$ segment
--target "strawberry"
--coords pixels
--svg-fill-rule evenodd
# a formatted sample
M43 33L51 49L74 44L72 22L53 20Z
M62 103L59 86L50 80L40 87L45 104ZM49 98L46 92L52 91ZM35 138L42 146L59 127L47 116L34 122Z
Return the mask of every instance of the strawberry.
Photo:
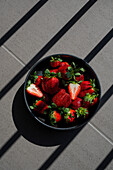
M79 84L75 84L71 83L68 85L68 90L72 100L75 100L79 93L80 93L81 87Z
M96 87L95 83L95 79L92 80L91 78L90 81L84 81L80 84L81 86L81 91L89 89L93 90L92 91L92 93L95 92L99 91L98 90Z
M71 66L66 62L61 62L60 65L62 67L66 65L67 66Z
M64 113L64 119L66 122L67 123L71 123L75 121L75 110L67 108L65 108ZM65 112L65 110L66 110L66 111Z
M50 71L50 73L54 72L52 73L58 73L58 69L53 69L48 71Z
M71 98L69 94L67 93L66 93L65 89L61 89L59 92L54 95L52 100L57 106L58 107L68 107L71 103Z
M75 76L75 78L78 82L83 81L84 81L84 75L82 74L79 76Z
M38 86L41 82L43 78L42 76L38 76L38 77L35 82L35 85Z
M46 114L47 112L45 111L49 108L47 104L41 100L36 100L35 104L34 102L32 107L31 105L30 108L37 112L41 114Z
M87 117L89 113L87 109L88 108L80 107L76 110L75 111L78 119L80 117L86 118Z
M38 87L34 84L30 84L30 86L28 86L26 90L27 90L28 93L32 95L40 98L43 97L43 94L39 88L40 87Z
M61 64L62 60L60 57L51 57L50 64L51 66L55 68L56 67L57 67Z
M81 91L80 90L79 97L83 98L87 93L91 94L95 92L93 91L95 90L89 89Z
M55 77L50 78L44 77L44 79L42 81L42 89L46 92L50 94L52 94L56 93L59 89L59 79Z
M81 91L86 90L93 87L91 85L90 82L91 81L84 81L80 84L81 86Z
M72 78L72 68L68 65L63 65L65 66L60 66L58 70L61 74L61 76L64 80L68 80Z
M83 101L83 106L86 108L90 107L91 106L92 106L97 103L97 96L99 96L94 93L92 94L87 93L84 98Z
M61 117L60 113L55 110L56 111L52 111L49 115L50 122L53 126L54 125L59 122L61 121Z
M82 99L78 97L76 97L76 99L72 102L71 107L76 110L77 109L80 107L81 107L81 105Z

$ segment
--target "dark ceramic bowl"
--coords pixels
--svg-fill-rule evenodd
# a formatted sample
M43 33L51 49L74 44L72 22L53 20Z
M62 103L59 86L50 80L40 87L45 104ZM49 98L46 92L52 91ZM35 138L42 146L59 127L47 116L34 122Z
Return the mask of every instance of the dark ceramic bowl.
M43 125L50 128L57 130L69 130L78 128L82 126L88 122L94 115L96 112L100 102L101 90L100 83L98 78L95 72L88 63L81 59L75 56L70 55L66 54L54 54L56 55L51 55L54 57L60 55L61 59L62 57L63 61L65 61L70 62L68 63L75 62L79 67L83 67L85 70L85 71L84 75L86 79L95 79L96 85L96 86L99 90L98 94L99 94L98 98L98 102L93 106L91 108L89 112L89 114L88 118L83 119L79 121L75 124L67 127L65 126L53 126L46 122L44 118L37 116L34 111L30 109L30 105L34 104L33 103L34 98L27 94L26 89L27 82L29 79L31 74L32 76L34 72L37 71L37 75L41 75L46 68L50 68L50 62L51 56L49 56L39 60L30 70L26 78L24 88L24 97L26 105L31 115L39 122Z

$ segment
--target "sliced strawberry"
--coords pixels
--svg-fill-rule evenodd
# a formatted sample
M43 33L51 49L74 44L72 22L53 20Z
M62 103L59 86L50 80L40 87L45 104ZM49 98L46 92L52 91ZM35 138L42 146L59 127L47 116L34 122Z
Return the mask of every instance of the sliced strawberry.
M38 77L35 82L36 86L38 86L40 84L43 77L42 76L38 76Z
M32 95L40 98L43 97L43 93L41 92L40 88L35 85L36 84L32 84L28 87L26 88L28 89L26 89L28 93Z
M58 107L68 107L71 103L71 98L69 94L67 93L66 93L65 89L61 89L58 93L55 94L52 100L57 106Z
M81 87L79 84L75 84L71 83L68 85L68 90L72 100L75 100L79 93L80 93Z
M44 112L48 109L48 105L44 102L41 100L36 100L35 104L34 102L32 107L31 105L30 108L37 112L41 114L46 114L46 112Z
M76 97L76 99L72 102L71 107L76 110L77 109L80 107L81 107L81 105L82 99L78 97Z
M44 77L44 79L42 81L42 89L46 92L50 94L52 94L56 93L59 89L59 79L55 77L50 78Z
M71 109L67 108L66 114L64 111L65 115L64 113L64 119L66 122L67 123L71 123L75 121L75 110ZM69 111L67 110L69 109Z
M61 117L60 113L55 110L56 111L52 111L49 115L50 122L53 126L54 125L59 122L61 121Z

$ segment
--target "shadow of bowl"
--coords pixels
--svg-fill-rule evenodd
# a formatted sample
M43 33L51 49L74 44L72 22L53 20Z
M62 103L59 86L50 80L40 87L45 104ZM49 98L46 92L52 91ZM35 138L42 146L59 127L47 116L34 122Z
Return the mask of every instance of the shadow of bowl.
M37 145L44 146L51 146L60 145L64 143L70 138L73 136L77 136L75 135L79 133L78 132L84 127L75 130L67 131L59 131L52 129L46 127L41 124L32 117L27 108L25 104L25 102L23 94L24 84L18 89L18 90L14 98L13 104L12 107L12 114L15 125L19 132L24 138L33 143Z

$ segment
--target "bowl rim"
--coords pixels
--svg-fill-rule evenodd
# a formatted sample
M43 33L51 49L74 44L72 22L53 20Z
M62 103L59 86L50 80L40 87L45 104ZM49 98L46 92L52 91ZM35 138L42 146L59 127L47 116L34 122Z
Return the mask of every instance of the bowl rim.
M56 54L58 53L54 54L51 55L47 56L46 56L40 59L32 66L28 72L28 73L25 79L24 86L24 97L25 103L27 107L27 108L31 114L33 118L36 118L34 119L43 125L47 127L55 130L59 130L61 131L77 129L83 126L88 123L93 116L94 116L98 109L100 104L101 94L101 86L100 81L95 71L94 70L85 60L73 55L69 54L61 53ZM38 117L33 114L32 110L31 110L27 101L26 92L26 86L28 78L33 70L38 64L44 60L45 60L51 57L52 55L53 57L57 55L68 56L73 58L77 58L75 59L80 60L86 64L94 73L98 82L99 88L99 95L97 108L95 110L93 114L90 118L88 118L81 124L69 127L62 127L64 128L52 126L41 121Z

